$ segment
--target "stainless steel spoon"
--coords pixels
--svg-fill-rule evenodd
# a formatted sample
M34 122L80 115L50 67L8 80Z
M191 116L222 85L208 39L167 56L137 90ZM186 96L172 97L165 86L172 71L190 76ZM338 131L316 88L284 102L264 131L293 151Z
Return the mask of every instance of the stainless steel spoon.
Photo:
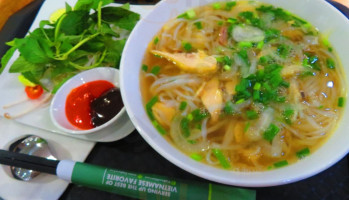
M38 136L32 135L28 135L30 136L25 136L25 137L18 140L10 145L9 150L13 152L31 155L42 157L52 160L57 160L52 154L49 148L47 141L42 138ZM11 172L14 177L15 178L19 180L25 181L29 181L40 174L40 172L28 169L27 169L11 166Z

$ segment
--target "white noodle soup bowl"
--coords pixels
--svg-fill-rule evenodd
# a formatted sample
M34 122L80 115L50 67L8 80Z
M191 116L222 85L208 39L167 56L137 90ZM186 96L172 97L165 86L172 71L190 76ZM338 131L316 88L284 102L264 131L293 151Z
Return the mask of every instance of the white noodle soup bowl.
M147 142L160 154L165 158L179 167L193 174L211 181L230 185L250 187L261 187L281 185L298 181L317 174L333 165L349 153L349 134L347 133L349 129L349 124L344 121L349 118L349 106L344 107L344 114L335 132L331 136L319 149L300 161L278 169L260 172L242 172L230 171L212 167L194 160L189 157L168 142L153 126L146 113L141 94L140 81L140 74L142 63L147 47L157 33L167 21L192 8L210 3L216 2L216 0L164 0L155 6L153 11L139 22L131 34L125 46L121 62L120 73L120 83L122 96L128 115L138 131ZM349 32L349 20L341 13L324 0L294 0L290 1L270 0L261 0L260 2L268 3L286 10L306 20L319 29L321 33L330 33L329 40L337 54L344 68L345 77L349 77L349 42L348 38Z

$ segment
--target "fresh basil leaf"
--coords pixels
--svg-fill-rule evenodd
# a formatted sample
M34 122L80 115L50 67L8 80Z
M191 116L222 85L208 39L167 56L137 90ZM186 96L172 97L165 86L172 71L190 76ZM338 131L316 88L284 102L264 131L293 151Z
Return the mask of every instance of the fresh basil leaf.
M26 60L22 57L18 57L16 61L12 64L9 70L10 73L20 73L30 71L35 71L38 67L38 65L31 63Z
M119 68L119 64L120 62L121 56L124 46L126 42L126 39L122 39L124 40L119 40L115 41L111 40L107 46L106 45L108 51L104 60L102 63L106 66L110 66L115 68Z
M128 10L121 7L104 7L106 8L102 8L102 20L107 22L110 23L114 24L114 25L127 30L132 30L140 18L140 15L131 11Z
M4 55L1 60L0 73L0 75L5 68L8 62L13 55L15 51L17 48L15 47L11 47Z
M42 48L37 40L31 37L27 37L25 38L16 40L16 44L20 53L20 55L24 57L27 61L35 64L48 63L52 60L47 56L47 55L44 49Z
M102 1L102 6L104 6L113 2L115 2L112 0L79 0L76 4L75 3L74 10L87 10L89 11L91 9L97 10L99 2Z
M65 12L69 12L72 11L72 7L67 3L65 3Z
M72 11L67 13L60 26L60 31L65 34L68 35L78 35L82 33L83 31L89 27L88 21L89 17L89 12L85 11L77 10L79 11Z

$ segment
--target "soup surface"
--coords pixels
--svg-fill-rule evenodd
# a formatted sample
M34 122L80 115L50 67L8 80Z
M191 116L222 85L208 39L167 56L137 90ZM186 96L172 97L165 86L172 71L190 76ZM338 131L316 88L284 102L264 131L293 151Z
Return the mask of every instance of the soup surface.
M141 74L142 95L147 113L154 126L170 143L195 160L214 166L237 171L261 171L283 167L307 156L316 150L334 131L341 116L346 96L346 86L340 63L328 41L326 36L320 34L317 29L304 20L280 8L254 1L236 1L232 2L220 2L189 10L166 23L149 45L144 59Z

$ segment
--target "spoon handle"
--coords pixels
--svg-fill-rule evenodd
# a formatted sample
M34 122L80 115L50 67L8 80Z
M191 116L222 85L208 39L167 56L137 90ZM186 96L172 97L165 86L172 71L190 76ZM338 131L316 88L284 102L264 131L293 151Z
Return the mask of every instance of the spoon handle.
M58 165L57 170L57 176L63 179L76 184L96 189L114 193L138 199L185 199L209 199L226 200L234 199L255 200L256 196L256 192L253 190L231 187L207 182L198 182L175 179L167 177L149 174L142 174L114 169L66 160L62 160Z

